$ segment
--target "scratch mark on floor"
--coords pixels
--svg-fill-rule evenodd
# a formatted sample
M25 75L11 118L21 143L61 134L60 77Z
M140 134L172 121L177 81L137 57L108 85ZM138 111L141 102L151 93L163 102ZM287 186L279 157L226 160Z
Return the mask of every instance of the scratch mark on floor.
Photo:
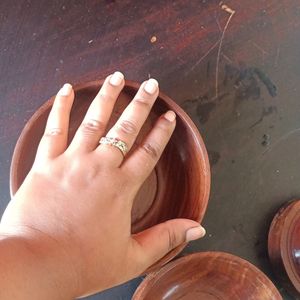
M177 55L177 60L184 64L186 63L183 59L178 56Z
M279 58L280 54L280 46L278 46L277 49L275 61L274 66L277 67L278 65Z
M223 53L221 53L222 55L228 62L233 63L233 61L227 56Z
M277 141L262 153L262 155L267 154L265 153L269 152L277 145L282 141L287 138L291 135L299 131L300 131L300 128L295 128L297 129L292 130L289 132L280 137Z
M263 121L265 117L270 115L274 112L275 113L277 113L277 107L275 106L271 106L267 107L264 107L261 114L260 118L248 128L251 129L258 125L259 124Z
M226 12L230 14L230 15L223 29L222 34L220 40L217 56L216 69L216 76L215 80L216 88L216 96L214 97L218 98L219 90L218 92L219 76L219 68L220 56L223 42L225 35L225 33L229 25L231 20L235 13L235 11L226 5L225 4L221 4L222 2L219 4L221 5L221 9L226 11Z
M254 42L252 42L252 45L260 51L261 51L263 55L265 55L270 54L266 51L256 43Z
M191 67L190 71L189 71L185 74L186 76L189 72L194 70L197 65L198 65L209 55L211 51L215 49L220 42L220 40L219 40L213 45L212 45L204 55Z
M217 24L219 31L222 32L222 29L220 24L219 19L216 13L215 15L215 20Z

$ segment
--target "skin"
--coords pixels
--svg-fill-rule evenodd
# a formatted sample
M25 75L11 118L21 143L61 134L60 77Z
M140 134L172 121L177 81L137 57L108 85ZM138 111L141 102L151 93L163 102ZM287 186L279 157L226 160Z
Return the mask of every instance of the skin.
M161 116L152 130L139 148L124 157L119 148L109 145L99 144L99 140L105 133L105 129L117 98L124 85L124 77L119 71L108 77L91 105L71 144L67 146L69 116L74 98L74 92L70 84L66 84L58 93L48 119L44 135L40 142L35 161L31 170L20 188L5 210L0 225L0 299L72 299L92 294L122 283L136 277L171 250L182 243L202 237L206 232L196 221L185 219L171 220L148 229L135 235L131 234L131 210L134 198L141 185L152 171L167 143L176 125L175 114L170 111ZM122 140L131 148L159 93L158 82L152 78L143 83L133 100L107 135Z

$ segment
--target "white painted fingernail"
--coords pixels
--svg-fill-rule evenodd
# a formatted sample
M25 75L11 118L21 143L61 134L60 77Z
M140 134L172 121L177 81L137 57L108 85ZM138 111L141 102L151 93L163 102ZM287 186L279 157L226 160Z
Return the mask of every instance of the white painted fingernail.
M119 86L122 82L124 79L124 75L120 72L118 71L114 73L111 77L109 82L111 82L109 83L115 86Z
M72 85L68 83L65 83L67 84L63 84L65 85L59 90L58 95L62 96L66 96L70 95L70 94L72 90Z
M206 234L206 230L200 225L198 227L194 227L187 230L186 235L186 242L192 241L201 238Z
M157 80L151 78L151 79L148 80L145 85L144 88L145 91L150 94L154 94L157 90L158 88L158 84Z
M169 111L167 112L166 112L164 116L169 122L173 122L175 120L176 116L176 115L173 111Z

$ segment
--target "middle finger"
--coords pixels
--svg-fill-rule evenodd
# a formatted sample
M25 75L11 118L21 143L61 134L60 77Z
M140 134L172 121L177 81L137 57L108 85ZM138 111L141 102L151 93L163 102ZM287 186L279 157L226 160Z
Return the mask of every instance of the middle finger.
M78 129L69 147L69 151L89 152L94 150L98 145L99 140L105 131L108 122L112 112L115 103L125 83L123 74L119 72L115 72L115 73L107 77L104 82L99 92L94 99L91 104L84 118L82 123Z
M150 79L141 85L137 93L134 98L129 105L125 109L116 123L109 131L105 137L114 138L123 141L127 146L129 151L133 144L141 128L146 120L155 101L157 97L159 92L158 83L155 79ZM112 147L109 145L102 144L95 150L105 156L105 160L110 164L116 167L120 166L123 160L123 155L119 149L115 147Z

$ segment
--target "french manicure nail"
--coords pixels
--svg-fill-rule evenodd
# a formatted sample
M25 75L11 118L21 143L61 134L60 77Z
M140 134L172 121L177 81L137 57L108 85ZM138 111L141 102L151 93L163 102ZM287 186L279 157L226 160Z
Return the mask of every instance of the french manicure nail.
M118 71L114 73L111 77L109 82L111 82L109 83L115 86L119 86L122 82L124 79L124 75L120 72Z
M158 86L158 84L157 80L151 78L151 79L148 80L145 85L144 88L145 91L150 94L154 94L157 90Z
M203 237L206 233L205 229L200 225L198 227L194 227L187 230L186 235L186 242L187 242L191 241L196 240Z
M70 95L70 94L72 90L72 85L68 83L64 84L62 88L59 90L58 94L62 96L66 96Z
M173 122L175 120L176 116L176 115L173 111L169 111L167 112L166 112L164 116L169 122Z

